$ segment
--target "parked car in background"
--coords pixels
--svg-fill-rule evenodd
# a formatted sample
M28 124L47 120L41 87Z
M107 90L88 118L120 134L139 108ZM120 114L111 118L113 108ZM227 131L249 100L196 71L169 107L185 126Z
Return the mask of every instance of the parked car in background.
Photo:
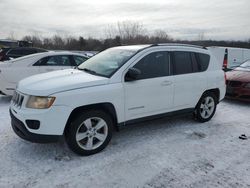
M17 83L21 80L25 78L33 75L52 71L72 68L79 65L89 58L81 54L74 53L68 52L46 52L44 53L38 53L11 60L0 63L0 92L6 95L12 95L16 87Z
M197 120L201 122L209 121L213 117L217 105L225 96L225 74L220 65L209 50L197 46L177 44L157 44L155 45L123 46L111 48L99 53L82 64L75 69L71 69L38 75L27 78L19 82L11 103L10 110L12 126L16 134L22 138L34 142L47 142L56 141L59 137L64 136L70 148L75 152L81 155L91 155L104 149L112 138L112 130L118 127L148 119L183 113L193 113Z
M0 51L0 61L3 61L9 59L6 57L6 53L11 49L9 48L1 48Z
M233 98L243 100L250 101L250 60L248 60L233 70L226 73L227 80L226 85L227 85L226 94L227 97L229 98Z
M3 61L10 60L16 58L17 58L28 55L37 53L48 52L47 50L39 48L27 47L19 47L15 48L11 48L6 51L5 52L4 54L0 60Z
M228 71L233 69L241 64L247 60L250 59L250 49L242 48L225 47L211 46L213 47L208 47L208 48L218 60L225 71Z

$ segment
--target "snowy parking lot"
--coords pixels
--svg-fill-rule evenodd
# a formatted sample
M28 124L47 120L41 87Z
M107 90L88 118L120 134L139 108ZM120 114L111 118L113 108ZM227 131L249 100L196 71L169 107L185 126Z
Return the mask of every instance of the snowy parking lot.
M57 187L61 188L72 187L144 187L148 188L153 187L244 187L250 187L250 136L247 140L242 140L238 138L242 134L250 135L250 104L240 102L225 100L218 105L217 111L214 117L211 121L202 124L195 121L189 116L171 118L166 118L138 124L124 128L119 132L114 133L113 139L107 148L102 152L92 156L84 157L77 156L68 149L63 140L58 143L52 144L35 144L24 141L15 135L11 128L8 107L10 101L9 97L0 96L0 188L18 187Z

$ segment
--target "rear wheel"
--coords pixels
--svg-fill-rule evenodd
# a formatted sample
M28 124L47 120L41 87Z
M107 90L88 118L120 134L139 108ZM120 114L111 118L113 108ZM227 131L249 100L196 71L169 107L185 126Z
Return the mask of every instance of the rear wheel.
M195 112L197 120L201 122L206 122L210 120L213 116L216 110L217 103L217 99L215 95L213 93L209 92L203 95L197 105L196 108Z
M85 111L80 115L78 117L67 129L66 132L66 140L68 145L71 150L80 155L89 155L97 153L104 149L108 144L111 139L112 135L113 126L113 122L110 116L104 112L95 110L91 110L89 111Z

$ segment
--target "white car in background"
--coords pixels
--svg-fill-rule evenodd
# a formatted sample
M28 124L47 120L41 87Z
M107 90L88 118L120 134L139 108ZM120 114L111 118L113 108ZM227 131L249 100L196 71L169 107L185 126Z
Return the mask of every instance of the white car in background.
M57 70L69 69L79 65L88 59L88 57L82 54L75 53L69 52L46 52L44 53L34 54L15 59L9 61L1 62L0 65L0 93L6 95L13 95L17 84L19 81L27 77L38 74L43 73L49 72Z

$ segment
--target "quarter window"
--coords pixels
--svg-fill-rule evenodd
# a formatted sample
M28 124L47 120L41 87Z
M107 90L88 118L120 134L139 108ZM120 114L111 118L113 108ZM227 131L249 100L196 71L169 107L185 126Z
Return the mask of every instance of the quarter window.
M87 60L87 58L80 56L73 56L73 60L74 59L76 65L78 66L83 63L83 62Z
M210 56L208 54L196 53L195 54L196 58L200 68L199 72L200 70L201 72L206 70L208 67L210 59Z
M142 59L133 67L138 69L141 71L141 75L139 75L138 79L145 79L159 77L168 76L170 71L169 70L169 56L168 52L154 52L150 54L142 58Z

